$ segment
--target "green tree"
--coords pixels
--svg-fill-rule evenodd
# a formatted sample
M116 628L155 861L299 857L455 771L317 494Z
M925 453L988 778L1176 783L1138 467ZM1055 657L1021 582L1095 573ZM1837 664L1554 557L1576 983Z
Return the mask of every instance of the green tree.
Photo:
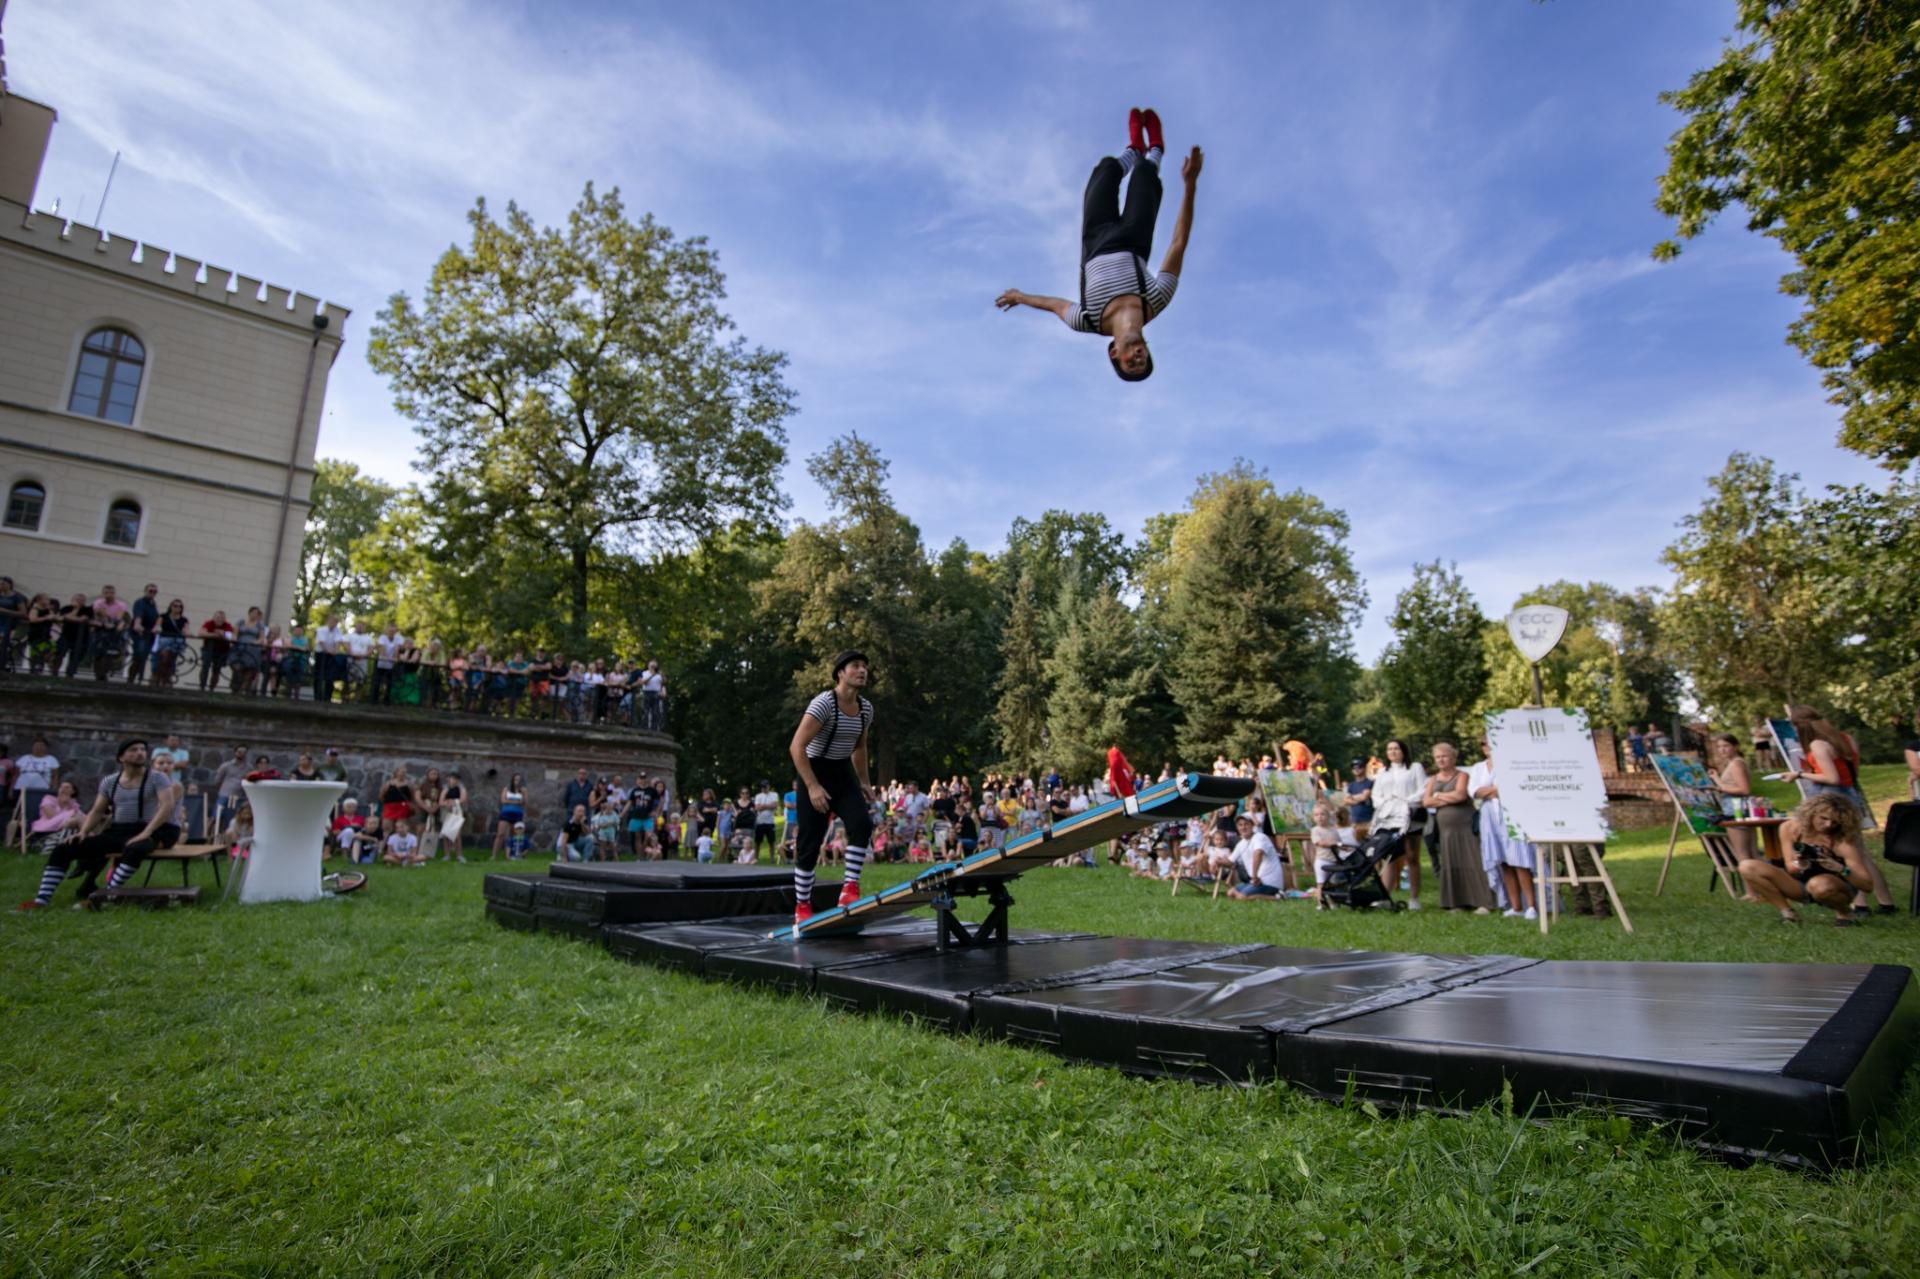
M995 571L1009 602L1022 574L1032 576L1035 597L1042 609L1042 623L1049 638L1057 631L1063 592L1077 602L1090 601L1104 589L1121 589L1130 565L1130 556L1123 537L1113 528L1104 513L1071 513L1052 508L1033 521L1017 516L1010 526L1005 551L995 560Z
M1771 461L1737 453L1710 483L1710 494L1697 512L1682 519L1683 535L1662 554L1675 573L1675 587L1662 612L1661 623L1668 647L1692 681L1698 699L1728 722L1747 723L1757 714L1776 713L1783 702L1817 702L1825 679L1845 661L1840 643L1845 625L1825 584L1833 570L1820 562L1825 551L1808 525L1805 498L1797 486L1798 475L1777 473Z
M1102 771L1109 746L1137 749L1134 731L1143 718L1154 682L1152 669L1143 662L1134 616L1110 585L1064 614L1059 641L1045 667L1054 687L1048 705L1048 760L1070 777L1090 777Z
M597 197L590 183L563 228L539 228L511 202L503 223L492 218L483 199L470 211L471 243L448 249L435 266L418 308L404 292L393 295L370 334L369 362L391 381L396 407L416 425L428 474L428 511L444 525L439 538L459 542L497 535L527 547L556 547L568 561L564 589L556 597L569 646L588 643L591 575L614 554L693 542L743 516L770 521L778 512L777 480L792 397L781 376L785 357L732 336L717 257L700 236L681 241L649 216L630 222L616 190Z
M1678 709L1681 683L1656 626L1655 595L1644 589L1626 592L1600 582L1580 583L1562 580L1525 591L1513 604L1553 604L1569 612L1568 628L1559 647L1541 664L1542 686L1548 705L1586 708L1596 724L1628 725L1670 721ZM1489 622L1483 637L1489 675L1479 710L1509 709L1529 703L1533 697L1529 665L1513 646L1502 621Z
M1300 490L1279 494L1265 474L1243 461L1224 473L1202 477L1185 511L1162 527L1170 531L1159 554L1150 534L1143 571L1143 599L1163 615L1151 620L1162 633L1169 664L1167 682L1180 716L1175 745L1190 760L1209 759L1218 752L1257 755L1288 735L1326 742L1341 731L1357 671L1351 655L1351 624L1366 602L1345 543L1349 528L1346 516Z
M1879 491L1865 486L1835 487L1809 510L1808 524L1827 552L1814 561L1815 589L1842 613L1841 663L1830 675L1832 705L1864 724L1905 731L1920 708L1920 556L1920 481L1905 479Z
M1013 771L1031 773L1043 766L1047 745L1048 704L1050 692L1040 616L1031 573L1023 573L1018 580L1003 637L1000 672L995 687L997 695L995 722L1002 760Z
M327 611L364 615L371 610L378 582L356 558L355 544L375 531L398 491L395 487L365 474L355 464L337 459L317 458L292 606L293 618L316 625Z
M887 486L888 465L872 445L855 434L837 440L808 460L808 472L825 491L832 518L821 524L802 523L790 531L770 577L756 586L757 607L778 627L783 641L806 656L793 681L794 693L808 696L830 684L832 656L845 648L867 652L874 677L867 692L876 714L871 757L880 781L899 776L925 776L934 768L940 745L930 740L927 701L936 694L940 657L929 645L928 602L934 583L917 527L893 505Z
M999 671L1003 607L989 558L956 538L933 560L925 629L936 663L922 726L924 756L933 777L980 772L999 758L992 710Z
M1896 468L1920 457L1920 176L1920 39L1920 7L1911 0L1739 0L1736 35L1715 65L1693 75L1685 88L1661 96L1688 118L1671 140L1656 207L1674 220L1679 237L1696 237L1729 204L1746 208L1749 228L1773 238L1798 260L1780 287L1806 304L1789 331L1790 339L1823 374L1833 402L1845 406L1841 443ZM1658 257L1677 255L1679 245L1668 240L1655 248Z
M1436 562L1414 565L1414 581L1397 596L1389 624L1395 636L1381 656L1378 673L1380 688L1397 736L1415 739L1422 748L1442 738L1458 738L1465 732L1478 733L1468 721L1486 689L1488 674L1484 635L1488 622L1454 565Z

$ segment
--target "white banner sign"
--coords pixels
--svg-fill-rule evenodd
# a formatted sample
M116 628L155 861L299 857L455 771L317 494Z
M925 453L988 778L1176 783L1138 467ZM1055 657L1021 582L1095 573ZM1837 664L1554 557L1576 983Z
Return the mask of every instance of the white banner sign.
M1607 837L1605 791L1586 713L1582 709L1548 708L1490 712L1484 717L1495 779L1510 836L1535 843L1603 843Z

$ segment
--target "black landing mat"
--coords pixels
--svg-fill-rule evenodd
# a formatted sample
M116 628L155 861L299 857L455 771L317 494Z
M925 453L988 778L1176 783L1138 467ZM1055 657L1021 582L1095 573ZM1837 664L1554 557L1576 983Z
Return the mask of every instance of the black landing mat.
M1386 1004L1420 998L1487 973L1538 962L1501 956L1461 956L1352 952L1261 946L1216 959L1047 990L976 996L972 1005L974 1025L985 1032L1042 1045L1069 1058L1112 1065L1131 1072L1243 1082L1274 1077L1273 1032L1281 1027L1311 1025Z
M556 878L538 880L532 888L532 912L544 929L576 936L595 936L606 925L675 922L769 915L792 911L792 886L790 876L780 886L715 886L684 889L630 886L614 882ZM833 905L842 887L838 881L816 881L814 896L816 910Z
M977 996L1043 989L1174 967L1261 949L1257 946L1095 936L1004 947L988 946L899 958L886 962L817 972L815 992L848 1008L908 1014L958 1032L972 1027L972 1007ZM1020 1028L1008 1027L1012 1038L1029 1038Z
M532 872L496 873L488 873L483 880L483 898L490 903L496 903L523 911L531 911L533 907L535 886L546 879L545 875Z
M775 888L793 884L793 872L790 867L747 865L712 864L663 860L639 862L554 863L550 875L556 879L607 882L629 887L660 889ZM822 865L821 872L826 873L830 868Z
M1407 1003L1275 1038L1277 1072L1326 1097L1356 1095L1401 1106L1458 1110L1496 1100L1510 1081L1516 1106L1542 1112L1582 1106L1672 1123L1682 1137L1723 1153L1815 1167L1851 1161L1874 1110L1892 1099L1920 1032L1920 997L1908 969L1885 966L1566 962L1549 961Z

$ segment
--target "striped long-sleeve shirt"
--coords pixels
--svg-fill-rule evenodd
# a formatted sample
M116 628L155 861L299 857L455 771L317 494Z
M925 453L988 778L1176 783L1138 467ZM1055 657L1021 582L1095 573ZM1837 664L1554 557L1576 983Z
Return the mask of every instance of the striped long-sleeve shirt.
M1066 321L1069 327L1080 332L1099 334L1105 309L1115 298L1129 294L1142 295L1146 321L1150 321L1169 305L1179 282L1179 277L1171 273L1148 274L1146 261L1135 254L1122 250L1092 258L1083 266L1084 284L1081 299L1069 313ZM1146 283L1144 294L1139 284L1143 278Z

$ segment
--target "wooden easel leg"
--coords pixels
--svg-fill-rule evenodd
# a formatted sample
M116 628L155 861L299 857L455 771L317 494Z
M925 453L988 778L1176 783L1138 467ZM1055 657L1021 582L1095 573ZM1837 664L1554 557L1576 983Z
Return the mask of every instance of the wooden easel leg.
M1675 855L1682 814L1676 803L1675 812L1664 862L1656 887L1656 897L1662 894Z
M1554 877L1553 865L1554 845L1535 845L1536 857L1534 881L1535 907L1540 932L1544 937L1549 931L1549 884Z

